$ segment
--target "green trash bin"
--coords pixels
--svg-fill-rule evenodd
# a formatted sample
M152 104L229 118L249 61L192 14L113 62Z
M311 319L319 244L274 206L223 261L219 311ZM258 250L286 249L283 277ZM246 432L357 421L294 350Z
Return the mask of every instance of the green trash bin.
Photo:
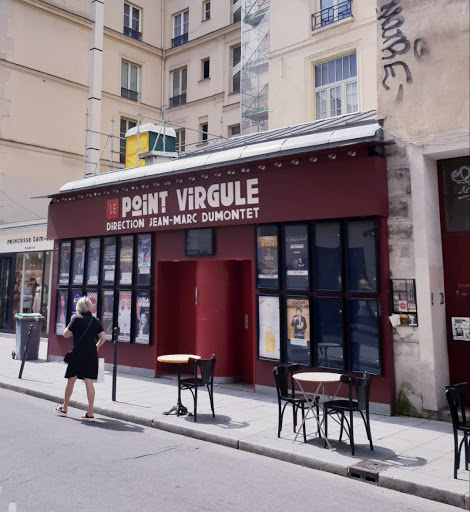
M38 360L40 338L42 323L44 317L38 313L31 313L27 314L15 314L16 322L16 352L12 356L18 360L22 360L24 349L27 343L30 330L30 327L32 327L26 360Z

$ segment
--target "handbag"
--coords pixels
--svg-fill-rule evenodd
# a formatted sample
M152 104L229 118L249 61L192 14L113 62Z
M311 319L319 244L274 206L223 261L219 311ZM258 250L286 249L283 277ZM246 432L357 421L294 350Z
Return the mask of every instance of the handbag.
M76 360L76 355L73 351L73 348L72 351L67 352L64 357L64 362L68 364L73 364ZM93 315L86 329L82 335L77 341L73 346L77 346L79 342L84 336L88 330L93 320Z

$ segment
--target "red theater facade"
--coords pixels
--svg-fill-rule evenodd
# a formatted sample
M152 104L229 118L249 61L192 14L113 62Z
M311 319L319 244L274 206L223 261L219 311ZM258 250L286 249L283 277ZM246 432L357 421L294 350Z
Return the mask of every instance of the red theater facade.
M387 229L387 180L385 160L381 155L382 133L371 114L351 116L348 126L309 123L287 133L281 130L236 139L187 154L173 161L88 177L63 187L52 199L49 210L48 237L55 240L51 303L51 327L48 346L49 358L64 356L71 344L61 336L76 297L85 293L91 297L110 341L114 327L119 327L118 363L121 370L156 376L173 370L157 362L157 356L172 353L195 353L205 357L216 354L216 378L220 381L244 381L258 388L273 386L272 367L285 362L298 362L307 369L355 374L368 371L373 375L371 401L376 412L393 412L395 388L390 310ZM107 364L112 362L112 343L107 343L103 351Z

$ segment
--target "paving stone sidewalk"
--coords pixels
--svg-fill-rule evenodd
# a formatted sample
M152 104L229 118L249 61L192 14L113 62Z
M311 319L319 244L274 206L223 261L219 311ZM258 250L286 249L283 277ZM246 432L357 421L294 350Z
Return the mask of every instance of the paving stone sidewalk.
M118 374L116 403L112 401L112 374L107 371L104 383L96 384L95 410L98 422L101 415L141 424L310 467L346 476L351 473L360 479L377 480L376 485L450 504L470 511L470 472L460 469L457 481L453 477L453 436L451 423L418 418L371 415L371 428L375 450L370 450L360 416L355 421L356 456L352 457L349 443L337 443L339 429L329 424L329 437L332 441L332 450L325 449L323 441L316 437L314 420L307 422L308 443L304 443L301 435L295 443L290 408L286 412L281 438L277 437L278 401L274 394L254 393L251 386L220 384L214 386L216 418L212 417L207 391L203 390L198 394L198 420L195 424L191 416L167 416L162 413L176 404L177 384L174 378L149 378ZM28 394L59 403L63 397L65 364L47 361L47 341L40 341L39 361L26 361L22 380L18 379L21 361L12 359L11 352L17 347L14 336L3 335L0 339L0 387ZM86 409L86 392L83 383L77 382L72 399L69 415L80 415L79 409ZM183 401L190 411L193 399L187 391L183 396ZM364 460L367 470L360 471ZM357 485L372 485L362 482Z

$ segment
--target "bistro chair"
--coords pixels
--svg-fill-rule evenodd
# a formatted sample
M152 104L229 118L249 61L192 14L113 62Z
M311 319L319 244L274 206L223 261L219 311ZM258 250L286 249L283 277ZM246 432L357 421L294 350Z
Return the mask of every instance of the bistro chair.
M353 412L360 412L362 418L364 422L371 450L373 450L373 444L370 426L369 411L370 374L365 371L362 378L352 377L344 375L341 376L341 382L348 385L348 399L338 399L327 401L323 405L324 409L325 435L327 438L328 428L328 415L341 415L341 427L339 441L343 440L342 439L344 429L350 440L352 455L355 455L353 416ZM357 397L353 399L353 389ZM349 421L345 416L349 411Z
M194 421L197 422L197 408L198 388L201 387L206 386L209 394L210 403L213 417L215 418L213 394L213 381L215 365L215 355L212 354L211 358L206 360L202 359L197 360L195 359L190 359L189 362L194 361L194 376L189 378L180 379L178 383L181 393L181 391L186 389L190 391L193 397L194 403Z
M462 446L465 445L465 469L468 470L469 466L470 453L469 448L470 421L466 419L465 409L463 404L462 395L465 393L470 393L470 384L466 382L456 384L445 387L445 393L449 406L453 425L454 443L454 478L457 479L457 471L460 467L460 462ZM459 445L458 432L459 431L463 432L463 437Z
M278 401L278 438L282 430L283 416L287 405L291 403L293 411L293 429L296 433L297 423L297 413L300 408L303 421L305 414L305 406L307 403L307 399L300 395L296 395L293 376L295 372L300 370L300 364L287 364L279 366L273 368L273 374L276 386ZM317 416L319 413L319 397L314 398L316 402ZM306 430L304 421L303 430L304 442L307 442L306 437Z

